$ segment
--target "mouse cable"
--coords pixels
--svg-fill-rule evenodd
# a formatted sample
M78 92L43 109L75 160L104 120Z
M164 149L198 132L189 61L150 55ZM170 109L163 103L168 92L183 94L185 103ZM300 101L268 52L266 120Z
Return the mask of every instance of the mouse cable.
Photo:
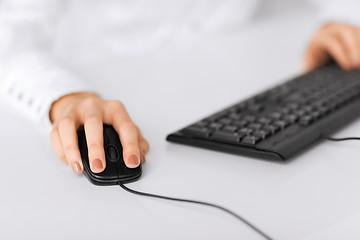
M155 198L169 200L174 201L191 203L203 205L213 207L221 210L233 216L251 228L263 237L268 240L274 240L274 239L270 237L258 228L248 221L234 212L223 207L215 204L199 201L185 199L170 197L158 195L137 191L129 188L122 183L119 182L118 185L128 192L138 195Z
M360 137L353 137L339 138L335 138L327 136L322 136L323 138L331 141L341 141L356 140L360 140Z

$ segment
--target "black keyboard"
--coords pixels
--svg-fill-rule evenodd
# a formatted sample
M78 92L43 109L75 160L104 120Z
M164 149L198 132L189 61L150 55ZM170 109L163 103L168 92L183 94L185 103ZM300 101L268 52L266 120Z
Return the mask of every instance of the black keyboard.
M328 135L344 126L360 115L360 71L344 71L334 64L330 64L314 71L283 83L244 101L240 102L167 136L168 141L174 142L221 151L261 158L285 160L293 156L301 150L311 145L324 136Z

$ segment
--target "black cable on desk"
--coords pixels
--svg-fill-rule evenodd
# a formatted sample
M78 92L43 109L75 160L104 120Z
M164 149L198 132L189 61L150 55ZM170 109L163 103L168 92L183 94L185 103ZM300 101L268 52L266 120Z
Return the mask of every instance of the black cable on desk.
M122 183L118 182L119 186L123 188L125 190L133 194L149 197L162 199L174 201L184 202L203 205L213 207L221 210L233 216L251 228L263 237L268 240L274 240L266 234L251 223L242 217L232 211L225 208L221 206L215 204L199 201L185 199L170 197L164 196L148 193L137 191L129 188Z
M354 137L338 138L334 138L327 136L323 136L323 138L324 138L331 141L341 141L356 140L360 140L360 137Z

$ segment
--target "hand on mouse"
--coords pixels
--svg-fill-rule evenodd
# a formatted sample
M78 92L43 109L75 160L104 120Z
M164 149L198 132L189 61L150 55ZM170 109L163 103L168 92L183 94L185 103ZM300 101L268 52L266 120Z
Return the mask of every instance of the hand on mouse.
M72 168L73 172L78 174L83 171L83 167L78 146L77 133L79 126L84 125L88 148L90 167L94 173L102 172L105 168L105 155L103 145L103 123L112 125L119 135L123 148L123 155L125 163L129 168L136 168L144 158L149 149L149 145L137 127L130 118L123 104L119 101L105 101L95 94L85 92L83 93L74 93L62 97L53 103L50 112L50 119L53 124L53 128L50 136L53 147L57 156Z
M303 70L306 72L313 70L327 63L330 59L334 59L341 68L345 70L360 69L360 29L351 25L335 23L328 23L323 26L316 32L307 49L303 61Z

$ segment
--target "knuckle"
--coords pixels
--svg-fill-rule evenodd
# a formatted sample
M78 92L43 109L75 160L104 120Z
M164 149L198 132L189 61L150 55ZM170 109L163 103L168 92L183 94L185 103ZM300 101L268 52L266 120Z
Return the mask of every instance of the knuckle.
M125 130L130 131L137 132L137 128L135 124L129 120L127 121L123 121L121 124L120 128L123 129L127 129Z
M59 131L57 127L53 127L50 133L50 138L53 139L59 135Z
M346 39L353 39L355 37L354 34L353 30L349 28L346 28L342 29L342 30L338 32L338 38L341 39L345 40L344 42L345 44L349 41L346 41Z
M129 142L125 142L124 147L124 151L129 152L129 151L133 151L138 152L139 150L139 146L137 142L133 141L127 141Z
M353 26L349 25L344 25L343 30L349 34L353 34L355 29Z
M64 109L64 113L67 115L71 115L75 114L78 110L78 105L77 103L73 103L69 105Z
M125 107L123 103L119 101L115 100L112 100L107 102L108 107L112 109L113 110L121 110L125 109Z
M78 151L78 148L76 146L72 145L64 145L64 152L70 154L68 155L72 155Z
M93 115L90 115L86 116L85 123L86 124L92 123L93 124L98 124L102 122L101 118L97 115L91 114Z
M101 144L95 143L91 143L90 145L89 143L88 149L89 147L89 152L100 152L102 150L103 146Z
M74 124L74 120L70 117L64 117L60 119L59 122L59 128L63 128L68 126Z
M92 107L97 105L99 100L97 98L93 97L89 97L85 98L82 102L82 106L88 108L88 107Z
M329 24L325 24L323 28L321 29L325 32L332 33L336 32L339 27L339 25L335 23L331 23Z
M58 153L57 155L60 160L64 162L66 162L66 157L64 153Z

